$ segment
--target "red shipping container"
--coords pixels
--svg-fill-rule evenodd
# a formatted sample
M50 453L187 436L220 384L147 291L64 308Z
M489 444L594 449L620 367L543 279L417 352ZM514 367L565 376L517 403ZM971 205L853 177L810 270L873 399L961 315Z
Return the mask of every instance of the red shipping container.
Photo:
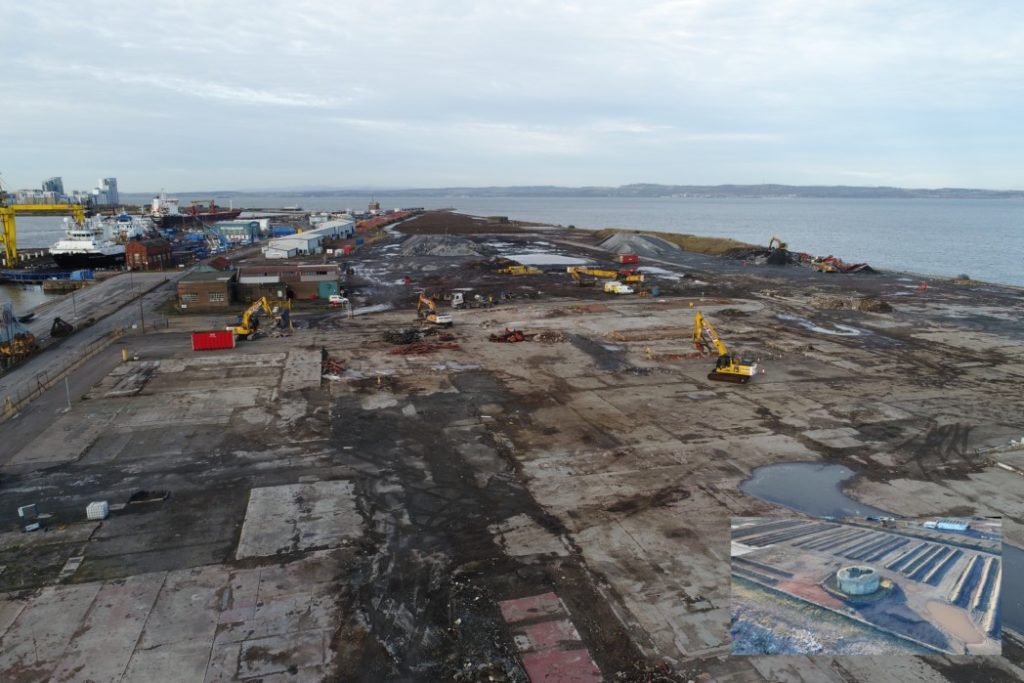
M233 331L227 330L222 331L214 331L194 332L192 335L192 347L194 351L203 350L207 350L230 349L235 348L235 335Z
M639 256L635 254L618 254L618 262L621 264L635 264L639 262Z

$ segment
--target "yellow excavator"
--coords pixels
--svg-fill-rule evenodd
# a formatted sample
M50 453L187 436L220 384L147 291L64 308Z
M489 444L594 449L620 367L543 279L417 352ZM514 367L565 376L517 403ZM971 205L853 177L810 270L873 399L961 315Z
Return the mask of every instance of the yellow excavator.
M757 364L747 359L738 359L730 353L725 345L720 339L712 325L705 318L699 310L695 316L695 321L693 335L693 341L697 350L705 352L716 351L718 355L715 368L707 376L710 380L736 383L747 383L756 372Z
M419 317L423 318L428 322L437 325L449 327L453 324L453 320L450 314L439 313L437 305L432 299L420 292L417 305L417 313Z
M258 331L260 323L259 319L260 313L266 313L270 318L276 322L281 318L276 308L272 306L268 298L264 296L250 305L242 315L239 323L225 328L233 332L237 337L248 340L253 339Z

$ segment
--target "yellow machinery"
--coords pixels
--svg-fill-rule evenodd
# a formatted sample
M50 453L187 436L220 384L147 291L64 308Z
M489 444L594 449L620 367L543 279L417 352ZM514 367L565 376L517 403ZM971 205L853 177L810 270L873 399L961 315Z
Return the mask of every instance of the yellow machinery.
M4 251L7 267L15 267L17 263L16 230L15 218L16 214L25 213L37 213L44 212L48 213L61 212L70 213L75 221L80 224L84 223L85 216L83 206L76 204L8 204L5 193L0 192L0 223L2 223L2 232L0 232L0 240L4 245Z
M770 238L768 245L769 250L779 249L784 250L787 248L787 244L778 237L774 235Z
M239 324L230 326L225 329L232 330L237 337L248 339L253 339L259 328L259 316L262 311L269 316L276 322L281 319L278 309L272 306L270 301L265 296L250 305L242 315Z
M451 326L453 323L452 315L448 314L439 313L437 305L432 299L420 292L417 305L417 314L428 322L438 325L445 326Z
M644 282L644 274L636 270L626 270L622 271L590 267L586 266L568 266L567 271L576 283L581 285L594 283L586 278L616 280L623 282Z
M12 303L3 303L0 307L0 367L6 367L21 360L38 350L38 346L36 338L28 329L24 327L14 313Z
M693 341L696 348L701 351L710 351L714 349L718 354L716 365L712 372L708 374L708 379L736 383L747 383L756 372L757 364L745 359L740 360L729 353L727 348L709 323L698 310L695 316L695 322L693 334Z
M535 267L518 264L514 264L497 269L496 272L500 274L519 275L528 275L541 274L543 271Z

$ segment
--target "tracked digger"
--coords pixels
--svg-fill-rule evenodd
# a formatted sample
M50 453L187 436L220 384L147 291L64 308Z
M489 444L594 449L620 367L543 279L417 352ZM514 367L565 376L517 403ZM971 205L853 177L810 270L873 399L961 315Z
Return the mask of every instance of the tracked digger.
M255 338L259 330L261 313L265 313L277 324L282 318L277 309L273 307L267 297L262 297L250 305L241 316L241 320L236 324L225 328L233 332L238 338L250 340Z
M437 304L431 299L420 292L417 305L417 313L419 317L434 325L449 327L454 323L451 314L439 313Z
M703 352L717 352L718 356L715 367L707 376L710 380L734 383L748 383L757 371L757 364L747 359L739 359L730 353L711 324L704 317L699 310L695 316L693 339L696 349Z

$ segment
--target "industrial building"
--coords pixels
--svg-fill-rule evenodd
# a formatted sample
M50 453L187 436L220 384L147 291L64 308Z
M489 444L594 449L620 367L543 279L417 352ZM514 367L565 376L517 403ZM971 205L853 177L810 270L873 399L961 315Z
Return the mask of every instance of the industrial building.
M171 245L166 239L160 238L132 240L125 245L125 255L127 267L133 270L160 270L173 266Z
M337 264L313 264L297 262L268 262L266 263L247 263L239 266L237 292L239 299L246 301L265 296L274 299L294 298L299 299L327 299L330 295L339 293L341 270Z
M178 280L177 287L177 298L179 307L185 309L226 308L230 306L235 299L236 272L232 271L220 271L208 266L199 266L191 273Z
M323 253L323 240L329 238L350 237L355 234L355 225L352 221L344 220L324 221L314 229L292 235L271 239L263 250L264 257L270 259L279 259Z
M968 520L952 518L942 518L932 521L924 522L923 527L928 528L949 531L954 531L963 532L968 530L970 524Z

